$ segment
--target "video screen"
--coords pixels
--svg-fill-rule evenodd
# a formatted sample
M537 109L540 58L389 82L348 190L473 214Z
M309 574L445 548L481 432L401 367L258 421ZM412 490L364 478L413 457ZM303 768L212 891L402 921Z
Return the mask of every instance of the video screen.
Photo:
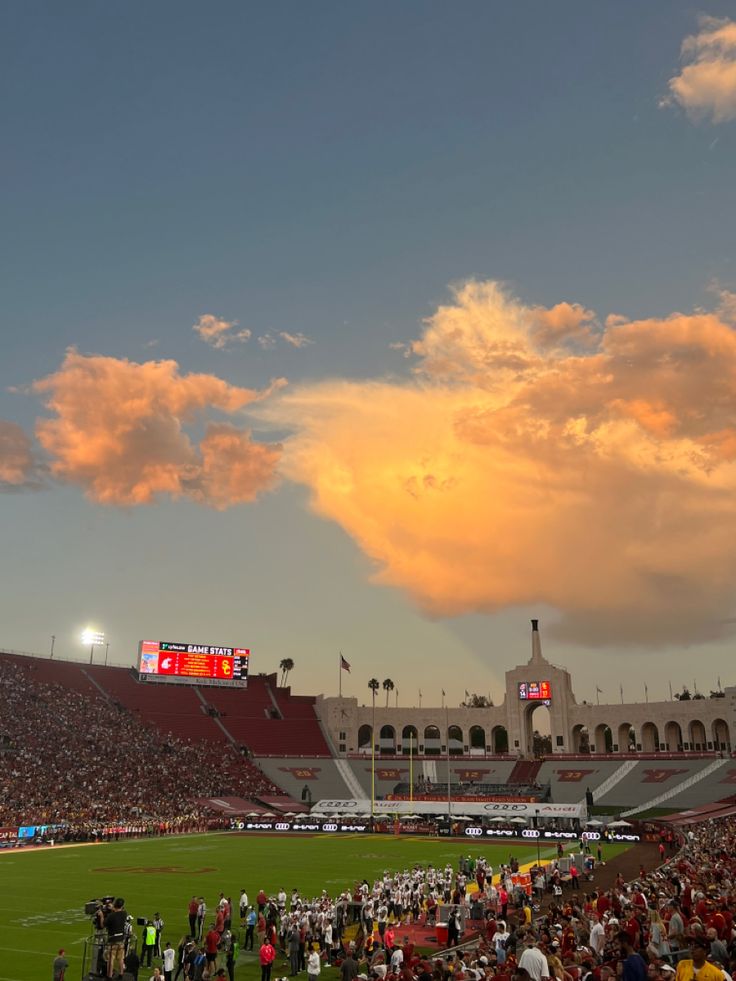
M526 682L520 682L518 686L519 700L535 700L546 701L551 699L551 687L549 681L530 681Z
M229 647L171 642L141 641L139 645L139 674L163 677L173 677L241 682L247 680L250 650L242 647Z

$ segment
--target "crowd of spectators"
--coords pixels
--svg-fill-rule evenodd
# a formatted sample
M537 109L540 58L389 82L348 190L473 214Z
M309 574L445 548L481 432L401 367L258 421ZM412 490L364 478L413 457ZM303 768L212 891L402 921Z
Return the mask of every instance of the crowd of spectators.
M389 971L375 969L375 953L369 953L361 965L361 976L373 981L545 981L731 981L736 966L736 934L733 927L736 910L736 817L709 820L687 832L681 849L665 862L666 849L659 850L664 864L627 884L619 875L612 889L587 892L571 889L565 897L561 889L545 900L542 912L516 890L503 897L501 884L481 889L485 918L479 939L463 949L435 958L412 955L395 960L393 950L385 948L383 962ZM467 903L455 877L452 898L459 905L450 911L450 919Z
M251 761L229 745L176 738L145 726L129 710L99 694L82 692L35 679L30 666L0 658L0 826L64 824L69 836L88 835L110 825L132 825L170 831L199 829L211 813L196 803L198 798L236 796L247 799L264 794L281 794L281 790Z
M731 981L736 965L736 817L708 821L686 833L679 849L675 839L669 859L664 832L659 866L627 884L619 874L611 889L582 891L576 878L562 890L554 864L532 871L536 906L512 878L514 862L501 868L494 880L493 870L481 860L464 859L457 870L417 867L399 874L386 873L371 885L365 880L332 900L326 891L308 900L283 890L269 899L261 892L255 905L242 908L243 941L247 949L249 916L256 925L257 946L265 942L281 952L293 976L308 969L310 951L318 950L322 967L331 963L339 967L343 981L556 981ZM406 934L407 925L418 922L429 930L441 914L448 929L449 952L433 957L419 951ZM351 923L360 924L355 941L343 940Z

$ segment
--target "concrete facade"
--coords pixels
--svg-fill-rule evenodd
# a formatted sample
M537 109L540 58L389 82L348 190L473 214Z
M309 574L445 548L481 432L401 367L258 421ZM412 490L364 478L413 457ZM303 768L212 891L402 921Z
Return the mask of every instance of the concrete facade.
M371 734L375 723L377 756L409 755L412 735L411 753L426 758L446 756L449 743L450 756L469 759L508 752L512 756L531 756L534 712L542 704L549 709L553 754L578 754L587 737L591 754L710 752L729 752L736 747L736 686L726 687L723 698L623 704L577 704L569 671L548 662L543 656L537 620L532 620L532 653L529 661L506 672L504 703L488 708L398 708L375 705L360 706L356 698L318 697L315 708L324 726L328 729L339 755L371 752ZM550 699L520 699L520 686L544 682L550 685Z

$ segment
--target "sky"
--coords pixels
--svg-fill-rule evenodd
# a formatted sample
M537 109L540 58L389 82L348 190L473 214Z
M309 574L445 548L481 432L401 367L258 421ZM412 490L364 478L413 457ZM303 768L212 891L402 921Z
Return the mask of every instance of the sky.
M461 700L466 689L501 698L504 671L529 658L529 617L540 617L545 654L571 670L578 699L620 700L668 697L669 686L732 684L736 597L736 180L736 17L731 3L640 2L324 2L111 4L16 1L2 10L2 161L0 411L0 647L58 655L83 659L82 629L104 630L111 664L131 665L141 638L249 646L255 672L292 657L295 690L336 694L340 651L352 666L342 690L367 702L369 677L393 678L401 705Z

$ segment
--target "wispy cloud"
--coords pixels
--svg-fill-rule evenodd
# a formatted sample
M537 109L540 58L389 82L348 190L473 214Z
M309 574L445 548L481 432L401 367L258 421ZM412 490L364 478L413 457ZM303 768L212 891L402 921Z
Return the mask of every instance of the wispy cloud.
M736 119L736 21L726 18L721 19L705 16L700 18L698 33L685 38L682 44L682 66L680 72L668 80L669 95L661 102L662 106L680 105L692 119L708 119L714 123L723 123Z
M216 349L223 349L232 343L245 343L251 338L252 332L248 329L237 329L239 326L238 321L221 319L211 314L204 314L199 317L198 321L192 328L204 342Z
M31 439L19 425L11 421L0 420L0 491L15 491L40 488L44 483L43 467L35 455Z
M277 346L280 341L292 347L299 349L303 348L314 343L314 341L302 332L274 331L268 331L264 334L259 336L257 340L260 347L264 350L271 350Z

